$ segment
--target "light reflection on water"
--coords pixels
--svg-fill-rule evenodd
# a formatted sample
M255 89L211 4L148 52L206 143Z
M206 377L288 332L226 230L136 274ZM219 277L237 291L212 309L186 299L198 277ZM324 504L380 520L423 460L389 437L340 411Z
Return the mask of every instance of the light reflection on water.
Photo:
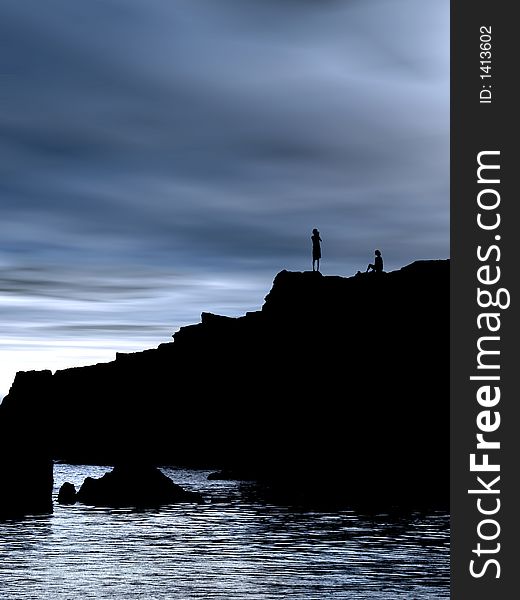
M449 519L447 514L377 515L365 516L349 511L324 512L296 511L251 500L250 494L242 501L240 483L234 482L206 481L207 471L164 469L175 482L191 489L199 490L216 501L202 505L182 504L153 510L101 509L78 505L67 507L56 505L52 516L0 523L0 600L142 599L146 600L245 599L259 600L368 599L449 599ZM65 480L79 485L87 475L100 476L107 468L55 465L55 492Z

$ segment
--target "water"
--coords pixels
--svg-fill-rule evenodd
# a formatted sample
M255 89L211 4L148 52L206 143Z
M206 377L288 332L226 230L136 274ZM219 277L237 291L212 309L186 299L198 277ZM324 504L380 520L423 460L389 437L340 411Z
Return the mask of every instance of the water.
M412 600L449 598L449 518L447 514L362 515L349 511L322 512L302 511L266 504L256 499L237 482L206 481L207 471L164 469L175 482L213 497L214 502L201 505L184 504L144 511L56 505L52 516L0 523L0 600L142 599L147 600L245 599L256 600L401 599ZM65 480L79 485L87 475L100 476L107 468L55 465L55 493Z

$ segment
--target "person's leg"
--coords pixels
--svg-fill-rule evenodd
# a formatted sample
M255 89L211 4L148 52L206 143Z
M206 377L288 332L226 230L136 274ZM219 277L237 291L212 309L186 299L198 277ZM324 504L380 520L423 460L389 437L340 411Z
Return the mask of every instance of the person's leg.
M319 267L320 259L317 259L317 270L319 273Z
M312 266L312 270L315 271L315 259L313 259Z

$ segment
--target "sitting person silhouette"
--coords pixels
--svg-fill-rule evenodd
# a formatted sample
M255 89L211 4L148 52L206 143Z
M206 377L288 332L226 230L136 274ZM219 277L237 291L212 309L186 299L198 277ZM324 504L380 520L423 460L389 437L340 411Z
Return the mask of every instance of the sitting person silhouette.
M321 256L321 249L320 242L322 242L319 232L315 227L312 233L314 234L311 236L312 244L312 259L313 271L315 271L315 265L317 262L317 270L319 273L319 263Z
M382 273L383 271L383 261L380 250L375 250L375 259L374 264L369 264L367 268L366 272L372 271L376 273Z

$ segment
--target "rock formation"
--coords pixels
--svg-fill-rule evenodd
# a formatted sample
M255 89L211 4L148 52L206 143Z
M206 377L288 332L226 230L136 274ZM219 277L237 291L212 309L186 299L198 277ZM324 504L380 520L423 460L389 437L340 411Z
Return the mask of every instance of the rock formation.
M61 485L59 492L57 500L59 504L75 504L77 501L77 493L74 485L70 482L66 482Z
M125 507L129 506L142 508L182 502L202 503L203 499L200 494L188 491L177 485L157 468L149 465L137 464L125 464L116 466L112 471L107 473L100 478L87 477L76 496L77 501L88 505L112 507Z
M26 515L52 512L53 468L50 447L49 413L52 409L43 391L48 389L53 376L49 371L19 373L11 389L10 397L5 398L0 408L0 519L20 517ZM33 391L29 396L24 392L29 389Z
M377 496L390 502L447 500L449 463L449 261L418 261L395 272L344 277L282 271L277 276L261 310L236 319L203 313L200 324L179 329L172 342L141 353L120 354L110 363L60 371L37 382L19 373L0 413L2 421L13 422L14 406L32 420L35 403L44 407L38 424L51 442L52 457L66 461L115 464L121 461L144 460L157 463L208 466L269 480L278 486L353 500Z

